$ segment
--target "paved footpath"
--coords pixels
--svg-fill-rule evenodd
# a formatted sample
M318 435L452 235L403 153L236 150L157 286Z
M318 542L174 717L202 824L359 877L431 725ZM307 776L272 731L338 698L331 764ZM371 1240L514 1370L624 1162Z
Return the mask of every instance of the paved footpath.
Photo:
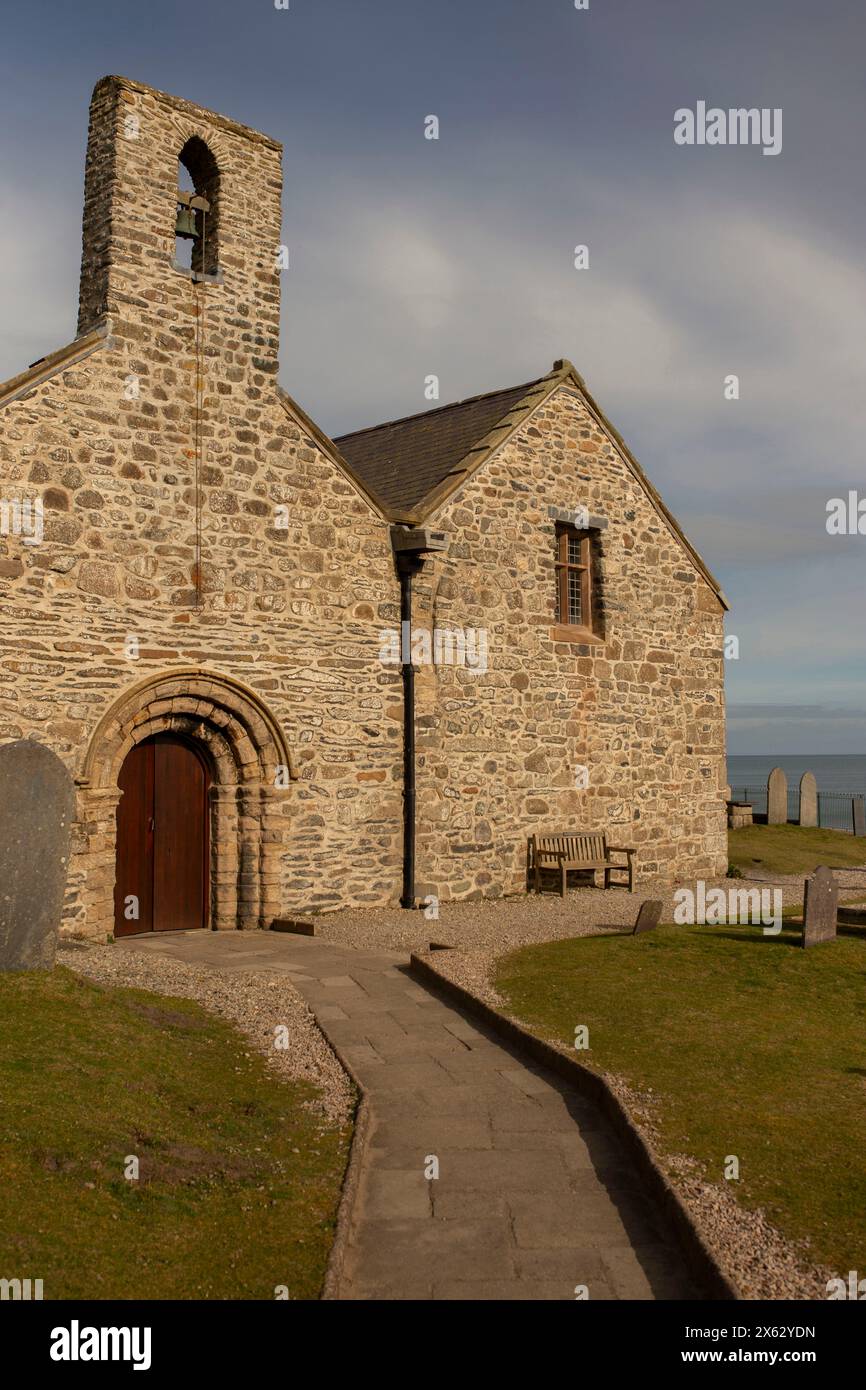
M360 951L293 935L190 932L137 936L118 943L120 949L155 950L190 963L223 969L276 971L289 976L308 1003L324 1033L352 1067L368 1093L372 1121L339 1295L348 1299L575 1299L577 1286L585 1285L590 1299L699 1298L663 1218L643 1192L631 1164L599 1110L556 1076L520 1058L511 1048L406 974L406 956ZM424 1176L434 1157L438 1162L438 1179Z

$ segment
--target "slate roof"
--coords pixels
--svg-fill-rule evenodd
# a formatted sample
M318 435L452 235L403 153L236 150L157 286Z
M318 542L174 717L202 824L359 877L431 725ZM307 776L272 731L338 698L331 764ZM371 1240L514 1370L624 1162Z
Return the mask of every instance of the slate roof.
M504 443L546 397L561 385L577 390L588 410L622 455L636 479L726 609L729 605L719 584L656 491L623 439L591 396L582 377L567 359L558 359L549 374L518 386L501 389L329 440L334 458L355 478L390 519L416 525L425 519Z
M335 438L334 442L342 456L377 495L396 511L412 509L449 476L496 425L545 378L490 392Z

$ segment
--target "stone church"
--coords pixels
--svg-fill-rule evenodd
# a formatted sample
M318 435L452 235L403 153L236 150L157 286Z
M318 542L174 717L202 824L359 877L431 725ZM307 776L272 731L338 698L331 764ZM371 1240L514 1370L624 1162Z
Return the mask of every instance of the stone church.
M723 660L724 595L570 362L560 361L537 379L331 440L278 384L282 147L270 137L124 77L99 81L90 107L77 337L0 387L0 743L31 739L55 751L73 779L77 805L62 926L87 936L189 927L254 928L291 913L496 896L525 891L527 836L566 829L603 830L613 844L635 846L637 883L714 875L726 869Z

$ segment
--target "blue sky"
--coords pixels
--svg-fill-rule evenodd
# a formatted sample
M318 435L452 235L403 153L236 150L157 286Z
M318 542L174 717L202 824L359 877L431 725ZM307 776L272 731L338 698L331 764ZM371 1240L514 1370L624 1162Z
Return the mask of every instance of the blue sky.
M283 276L282 383L330 434L424 409L424 377L438 374L443 401L536 377L562 355L572 359L718 577L732 603L727 630L739 638L740 659L727 662L731 752L866 752L866 536L829 536L824 526L828 498L866 489L866 273L863 246L866 130L866 5L853 0L592 0L588 12L561 0L293 0L287 12L266 1L7 3L0 66L0 379L74 336L84 152L90 91L98 77L114 71L192 99L269 133L284 143L284 233L293 268ZM673 141L674 111L702 100L710 106L783 108L783 152L769 159L756 147L679 147ZM589 245L590 269L574 270L573 247ZM724 400L724 377L740 377L740 400ZM422 138L428 114L440 118L439 141Z

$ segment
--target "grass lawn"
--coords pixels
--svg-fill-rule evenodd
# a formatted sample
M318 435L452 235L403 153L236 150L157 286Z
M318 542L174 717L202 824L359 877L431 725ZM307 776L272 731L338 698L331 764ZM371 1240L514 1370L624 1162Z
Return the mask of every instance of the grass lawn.
M778 937L764 937L756 927L664 926L648 934L573 939L522 948L500 960L495 984L513 1012L541 1036L573 1047L575 1026L588 1024L590 1049L578 1055L586 1064L621 1075L641 1091L653 1091L655 1117L666 1152L691 1154L708 1180L723 1181L726 1155L738 1155L741 1181L730 1184L741 1203L765 1208L771 1220L792 1238L809 1238L815 1259L843 1272L866 1265L866 939L847 936L805 951L795 945L799 933L784 929Z
M238 1031L192 1002L134 990L101 988L60 967L51 972L0 974L0 1086L3 1120L0 1136L0 1276L43 1279L45 1299L273 1299L276 1285L287 1285L292 1299L314 1299L320 1294L348 1150L349 1132L326 1126L300 1103L314 1095L313 1088L276 1077ZM127 1155L140 1158L139 1181L123 1177Z
M821 864L836 866L847 865L857 866L866 864L866 840L858 839L841 831L786 825L766 826L761 824L728 831L728 846L729 862L747 874L751 870L769 873L810 873Z

